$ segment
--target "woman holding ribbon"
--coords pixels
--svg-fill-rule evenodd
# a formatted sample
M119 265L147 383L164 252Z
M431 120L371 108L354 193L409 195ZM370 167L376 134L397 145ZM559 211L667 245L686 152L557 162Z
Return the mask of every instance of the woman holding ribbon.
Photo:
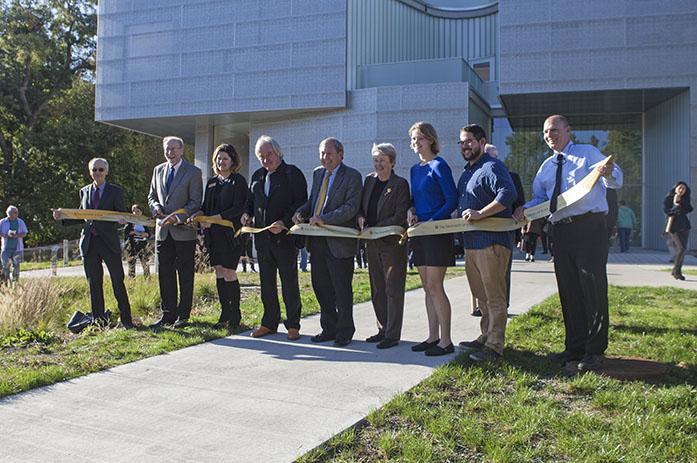
M407 246L400 243L400 236L391 235L383 238L367 241L367 258L371 289L371 298L377 319L378 333L366 339L367 342L377 342L377 348L382 349L393 347L399 343L402 327L407 260ZM410 206L409 185L405 179L395 174L393 170L396 162L396 150L392 144L383 143L378 145L373 145L372 156L375 171L366 177L362 192L361 209L358 216L358 225L361 230L367 227L396 226L407 227L407 211Z
M418 269L424 291L429 329L428 339L412 347L415 352L424 352L428 356L445 355L454 351L450 333L451 319L451 306L443 285L447 266L455 266L454 249L454 239L452 234L441 234L412 238L414 264ZM419 156L420 161L411 168L412 207L408 211L408 222L410 226L426 221L448 219L457 206L457 192L450 167L444 159L438 156L440 149L437 134L433 126L425 122L417 122L409 130L412 150Z
M236 330L241 322L240 301L240 286L236 272L242 250L241 240L236 237L236 229L222 225L206 223L202 221L201 225L204 230L204 244L209 255L210 265L215 269L217 289L221 306L221 314L216 327L223 327L227 325L230 331ZM215 174L206 184L201 213L214 219L223 219L238 225L245 210L247 198L247 181L239 172L241 159L232 144L222 144L215 149L212 162L212 167Z

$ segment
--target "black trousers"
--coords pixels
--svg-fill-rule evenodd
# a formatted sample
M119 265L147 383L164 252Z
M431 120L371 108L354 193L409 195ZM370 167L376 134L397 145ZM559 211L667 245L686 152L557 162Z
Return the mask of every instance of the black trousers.
M182 320L188 319L191 313L193 297L194 275L195 240L175 241L169 233L167 239L156 242L156 249L158 257L159 284L161 299L161 305L164 322L174 322L178 318ZM179 291L179 302L177 305L177 288Z
M367 258L371 289L371 299L378 323L379 330L384 332L386 338L400 340L403 319L406 274L407 270L407 246L398 244L399 237L386 237L381 239L368 241L367 246Z
M312 242L311 263L311 276L313 289L321 308L320 321L323 333L341 340L351 340L354 333L352 281L354 270L354 257L338 258L333 256L324 237L311 237Z
M567 351L582 354L596 355L603 354L607 347L609 322L608 305L608 287L606 270L608 250L607 227L604 213L581 215L575 222L564 224L555 224L553 229L554 251L554 266L561 302L566 334L565 346Z
M102 262L105 263L110 274L114 295L117 301L122 324L132 323L130 305L124 281L124 273L120 253L112 251L98 235L90 236L89 247L87 253L83 258L83 265L86 277L89 285L91 309L94 317L98 318L104 317L105 311L103 288L103 271Z
M293 328L300 329L301 303L298 277L297 258L298 250L292 246L277 246L271 243L257 252L261 287L261 297L264 309L261 325L275 331L281 319L280 305L278 296L277 275L280 275L282 294L286 310L286 320L284 324L287 329Z

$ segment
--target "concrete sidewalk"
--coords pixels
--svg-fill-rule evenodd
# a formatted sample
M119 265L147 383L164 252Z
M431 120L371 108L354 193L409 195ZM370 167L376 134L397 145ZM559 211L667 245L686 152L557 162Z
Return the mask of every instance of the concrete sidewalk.
M382 351L360 340L376 332L371 304L365 303L355 306L356 340L344 349L309 343L309 336L319 332L319 316L303 319L303 339L290 343L282 333L256 340L246 334L224 338L0 400L0 461L104 461L289 462L318 445L430 375L435 367L455 357L430 358L409 351L410 346L426 337L426 321L422 290L407 293L403 341L398 347ZM511 313L518 314L557 291L552 263L513 263ZM611 284L674 286L697 289L697 277L682 282L672 279L666 265L634 264L609 264L608 271ZM453 305L453 341L470 340L477 336L479 319L469 316L469 291L464 277L446 281L446 290Z

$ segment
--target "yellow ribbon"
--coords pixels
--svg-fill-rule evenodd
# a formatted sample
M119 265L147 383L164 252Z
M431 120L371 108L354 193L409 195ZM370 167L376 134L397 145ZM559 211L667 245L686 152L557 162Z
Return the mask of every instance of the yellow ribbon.
M352 228L326 224L321 226L317 225L303 224L294 225L290 230L289 234L309 236L321 236L337 238L347 238L371 240L380 239L385 237L394 235L401 236L404 232L404 228L399 226L369 227L362 231Z
M59 208L54 210L61 213L62 219L84 220L118 222L122 220L129 223L138 224L151 227L155 225L155 221L151 218L143 215L139 216L129 213L96 209L81 209Z
M516 230L526 223L537 219L546 217L550 215L550 201L547 201L524 211L525 219L519 222L511 218L503 218L491 217L475 221L471 221L461 218L428 221L419 223L409 228L406 233L407 237L435 235L471 231L486 231L499 232ZM589 193L598 181L601 175L596 167L576 185L557 197L558 211L575 203ZM613 155L608 157L596 166L604 166L612 162Z

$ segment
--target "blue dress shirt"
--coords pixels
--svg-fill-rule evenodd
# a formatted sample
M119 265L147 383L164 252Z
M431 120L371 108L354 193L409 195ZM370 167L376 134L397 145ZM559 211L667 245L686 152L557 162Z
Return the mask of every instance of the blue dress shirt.
M562 181L560 193L563 193L581 181L600 163L607 159L594 145L576 144L570 141L560 153L555 152L542 163L533 182L532 197L523 207L527 209L542 203L550 199L554 190L557 164L556 158L558 154L562 154ZM606 188L616 189L621 188L623 180L623 174L619 166L615 162L611 177L602 177L588 194L574 204L557 211L549 217L551 221L555 222L568 217L580 215L590 212L598 212L607 213L608 207L606 196Z
M517 198L517 193L509 172L504 163L485 153L472 165L467 162L458 183L458 209L460 216L464 210L471 209L480 210L495 200L507 208L492 217L512 218L512 205ZM495 244L499 244L508 248L513 248L513 232L470 231L463 233L463 245L465 249L483 249Z

